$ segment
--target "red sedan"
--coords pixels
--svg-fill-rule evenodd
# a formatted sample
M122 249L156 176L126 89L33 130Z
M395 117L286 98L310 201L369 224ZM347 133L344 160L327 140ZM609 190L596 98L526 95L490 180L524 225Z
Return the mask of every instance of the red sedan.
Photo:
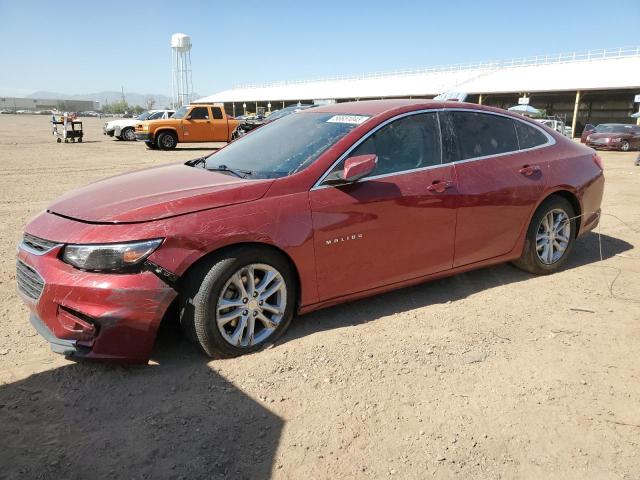
M63 196L28 225L18 251L17 276L18 291L31 310L31 322L57 352L72 356L135 362L147 362L161 320L175 310L187 334L211 356L232 356L254 351L282 336L295 314L506 261L539 275L555 271L566 261L576 238L597 226L604 185L602 163L594 151L525 118L501 110L472 104L403 100L335 104L303 111L269 124L209 156L181 164L171 164L106 179Z

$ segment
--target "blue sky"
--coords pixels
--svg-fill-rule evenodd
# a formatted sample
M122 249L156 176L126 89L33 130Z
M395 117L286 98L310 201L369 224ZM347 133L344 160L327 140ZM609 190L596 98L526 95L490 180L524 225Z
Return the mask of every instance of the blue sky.
M171 94L169 39L172 33L183 32L191 35L194 91L206 95L240 84L344 74L392 70L598 48L640 45L640 0L617 0L608 12L603 10L608 4L602 1L516 1L488 0L466 1L332 1L306 2L237 0L231 1L85 1L68 4L58 1L0 0L0 33L5 45L0 50L0 95L23 95L38 90L77 94L124 88L127 92Z

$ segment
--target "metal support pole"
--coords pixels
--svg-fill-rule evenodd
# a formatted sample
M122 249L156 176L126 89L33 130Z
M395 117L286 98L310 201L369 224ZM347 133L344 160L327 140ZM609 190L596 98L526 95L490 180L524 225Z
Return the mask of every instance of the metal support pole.
M478 104L481 105L483 104L483 94L479 94L479 99Z
M581 93L578 89L576 93L574 108L573 114L573 118L571 132L571 138L575 138L576 134L577 121L579 110L579 108Z

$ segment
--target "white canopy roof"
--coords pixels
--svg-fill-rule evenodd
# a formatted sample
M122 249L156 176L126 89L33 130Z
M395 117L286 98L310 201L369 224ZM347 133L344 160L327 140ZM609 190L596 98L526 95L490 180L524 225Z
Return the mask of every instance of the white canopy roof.
M327 99L397 97L433 95L452 90L470 93L494 93L589 90L640 88L640 47L631 49L605 50L495 62L464 66L439 67L417 71L397 72L364 75L357 77L272 83L268 85L239 87L227 90L199 99L199 103L219 102L286 101Z

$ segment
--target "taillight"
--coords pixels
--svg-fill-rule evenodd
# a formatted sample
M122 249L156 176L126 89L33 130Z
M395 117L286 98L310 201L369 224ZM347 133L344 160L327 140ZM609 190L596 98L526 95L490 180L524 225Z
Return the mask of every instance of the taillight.
M595 152L592 156L592 158L595 164L602 170L604 170L603 165L603 163L601 157L596 153Z

